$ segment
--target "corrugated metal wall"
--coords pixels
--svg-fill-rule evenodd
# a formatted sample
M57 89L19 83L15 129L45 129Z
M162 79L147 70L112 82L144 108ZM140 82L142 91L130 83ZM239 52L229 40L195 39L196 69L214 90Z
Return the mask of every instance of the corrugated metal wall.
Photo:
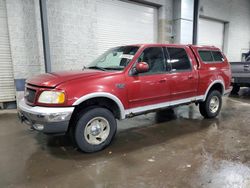
M8 31L7 22L6 8L6 4L5 0L0 0L0 102L14 101L15 99L15 91L13 75L13 71L11 55L9 39L9 35Z
M198 34L198 44L201 45L213 45L223 50L224 34L224 23L222 22L216 21L209 19L201 18L199 19Z
M97 28L96 32L97 40L98 55L109 48L120 45L132 44L137 43L153 43L157 42L157 26L158 28L157 19L157 9L153 7L148 6L129 2L105 0L97 0Z

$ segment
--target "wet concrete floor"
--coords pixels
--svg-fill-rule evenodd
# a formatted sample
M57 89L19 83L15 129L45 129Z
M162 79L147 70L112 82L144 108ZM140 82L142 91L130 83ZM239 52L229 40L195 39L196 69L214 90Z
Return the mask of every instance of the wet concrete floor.
M0 113L0 187L95 187L99 188L124 187L128 188L149 187L177 187L186 188L191 187L232 188L246 188L250 187L250 90L243 88L239 96L225 97L222 111L218 118L207 120L202 118L196 105L184 106L174 109L174 114L170 111L164 111L157 113L153 113L118 122L118 132L112 144L103 151L92 154L82 153L72 147L68 137L52 137L28 130L26 126L19 123L15 113Z

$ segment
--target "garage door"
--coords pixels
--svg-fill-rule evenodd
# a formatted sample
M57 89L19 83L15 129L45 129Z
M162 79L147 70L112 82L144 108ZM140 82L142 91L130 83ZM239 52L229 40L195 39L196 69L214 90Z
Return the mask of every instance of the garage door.
M212 20L203 18L201 18L199 19L198 32L198 44L203 45L213 45L223 50L224 29L224 23L222 22Z
M15 99L15 93L13 75L13 71L11 57L9 39L7 24L6 7L5 0L0 0L0 102L14 101Z
M98 45L98 52L99 54L111 47L119 45L131 44L140 43L150 43L157 42L157 9L153 7L148 6L139 4L114 0L97 0L97 29L96 33Z

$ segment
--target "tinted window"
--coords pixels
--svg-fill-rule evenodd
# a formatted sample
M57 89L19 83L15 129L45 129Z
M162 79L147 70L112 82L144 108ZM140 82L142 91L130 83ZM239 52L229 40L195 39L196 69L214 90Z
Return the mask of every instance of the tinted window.
M142 53L138 59L138 62L146 62L149 66L149 71L143 74L160 73L164 72L166 71L165 64L165 60L163 52L163 49L159 47L152 47L145 49Z
M210 51L199 51L199 54L202 60L202 61L207 62L213 62L213 57Z
M172 71L179 71L191 69L190 61L189 60L188 56L186 52L183 48L167 48L169 55L170 59L168 61L171 65Z
M222 52L216 51L212 51L212 54L215 62L216 61L219 62L217 61L221 62L225 60L224 59L221 53Z

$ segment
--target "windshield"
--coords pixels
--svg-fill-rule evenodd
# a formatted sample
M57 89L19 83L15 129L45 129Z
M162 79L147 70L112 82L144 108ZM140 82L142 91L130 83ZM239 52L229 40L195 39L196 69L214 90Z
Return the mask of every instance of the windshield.
M133 58L139 47L135 46L120 46L122 47L118 47L110 49L100 56L87 67L90 69L109 70L123 70L130 62Z

